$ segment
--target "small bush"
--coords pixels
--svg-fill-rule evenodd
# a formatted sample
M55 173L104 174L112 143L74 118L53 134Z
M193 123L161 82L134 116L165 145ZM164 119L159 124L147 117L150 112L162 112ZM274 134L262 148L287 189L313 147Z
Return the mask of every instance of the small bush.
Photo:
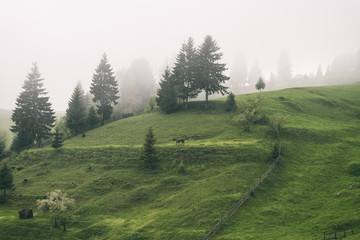
M352 162L354 161L351 162L347 165L346 170L349 174L356 176L360 176L360 163L356 162Z
M235 96L231 91L227 98L225 105L225 110L229 112L232 111L236 110L237 108L236 102L235 100Z

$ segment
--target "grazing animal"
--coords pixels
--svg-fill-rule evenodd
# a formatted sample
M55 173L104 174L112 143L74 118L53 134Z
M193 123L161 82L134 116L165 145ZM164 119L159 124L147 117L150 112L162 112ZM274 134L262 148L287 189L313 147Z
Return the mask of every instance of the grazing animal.
M186 139L182 138L175 139L177 138L173 139L173 141L176 141L176 146L178 143L184 145L185 141L185 140Z

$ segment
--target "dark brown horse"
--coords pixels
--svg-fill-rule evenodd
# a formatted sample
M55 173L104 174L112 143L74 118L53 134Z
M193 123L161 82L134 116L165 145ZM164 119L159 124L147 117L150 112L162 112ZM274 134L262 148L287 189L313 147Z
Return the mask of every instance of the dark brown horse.
M184 145L185 141L185 139L183 138L176 138L178 139L174 138L173 141L176 141L176 146L178 143Z

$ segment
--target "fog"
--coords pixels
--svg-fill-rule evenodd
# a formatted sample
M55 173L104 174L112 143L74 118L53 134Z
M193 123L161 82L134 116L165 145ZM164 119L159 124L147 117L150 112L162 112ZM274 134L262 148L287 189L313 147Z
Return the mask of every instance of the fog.
M30 70L33 62L37 62L52 104L56 111L64 111L75 86L80 80L85 91L88 91L94 71L103 53L106 53L115 73L130 67L134 59L147 59L154 78L158 80L165 65L171 64L182 44L189 36L193 37L198 45L202 42L205 35L210 34L217 42L224 54L223 60L229 68L228 74L237 67L232 63L240 57L247 67L247 71L251 71L251 67L258 64L265 79L269 81L271 72L276 73L279 56L285 52L289 57L293 75L317 73L320 64L322 71L342 56L355 54L360 47L360 0L300 0L296 1L280 0L257 0L253 1L227 0L220 1L208 0L176 0L172 1L154 0L111 1L107 0L50 0L0 0L0 108L13 109L25 77Z

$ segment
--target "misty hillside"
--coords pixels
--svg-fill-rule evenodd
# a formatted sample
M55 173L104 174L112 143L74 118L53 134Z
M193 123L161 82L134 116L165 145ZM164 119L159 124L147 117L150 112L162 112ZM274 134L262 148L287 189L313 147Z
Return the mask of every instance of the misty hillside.
M9 163L13 168L16 190L9 193L9 204L0 206L0 231L9 239L18 239L25 235L32 239L201 239L243 194L271 162L271 154L276 140L271 127L265 124L252 125L250 133L245 133L236 113L228 113L223 110L224 99L209 102L211 111L201 111L202 102L193 102L189 110L167 115L158 112L136 116L114 122L87 132L85 137L78 136L66 141L60 152L49 148L34 150L27 150L9 159ZM288 120L282 132L283 154L277 167L239 210L214 237L214 239L302 239L315 237L320 239L324 233L358 228L360 188L356 188L359 182L360 147L360 84L329 87L299 88L263 93L262 111L269 117L276 113L282 113ZM49 216L36 211L36 200L53 189L61 189L76 200L73 219L69 222L67 233L59 229L51 230ZM159 168L153 172L144 171L139 166L139 156L146 131L152 125L157 138L157 148L160 155ZM36 213L34 219L18 220L18 211L25 207L33 208ZM185 145L175 145L172 138L185 137ZM242 106L249 95L236 96L237 103Z

